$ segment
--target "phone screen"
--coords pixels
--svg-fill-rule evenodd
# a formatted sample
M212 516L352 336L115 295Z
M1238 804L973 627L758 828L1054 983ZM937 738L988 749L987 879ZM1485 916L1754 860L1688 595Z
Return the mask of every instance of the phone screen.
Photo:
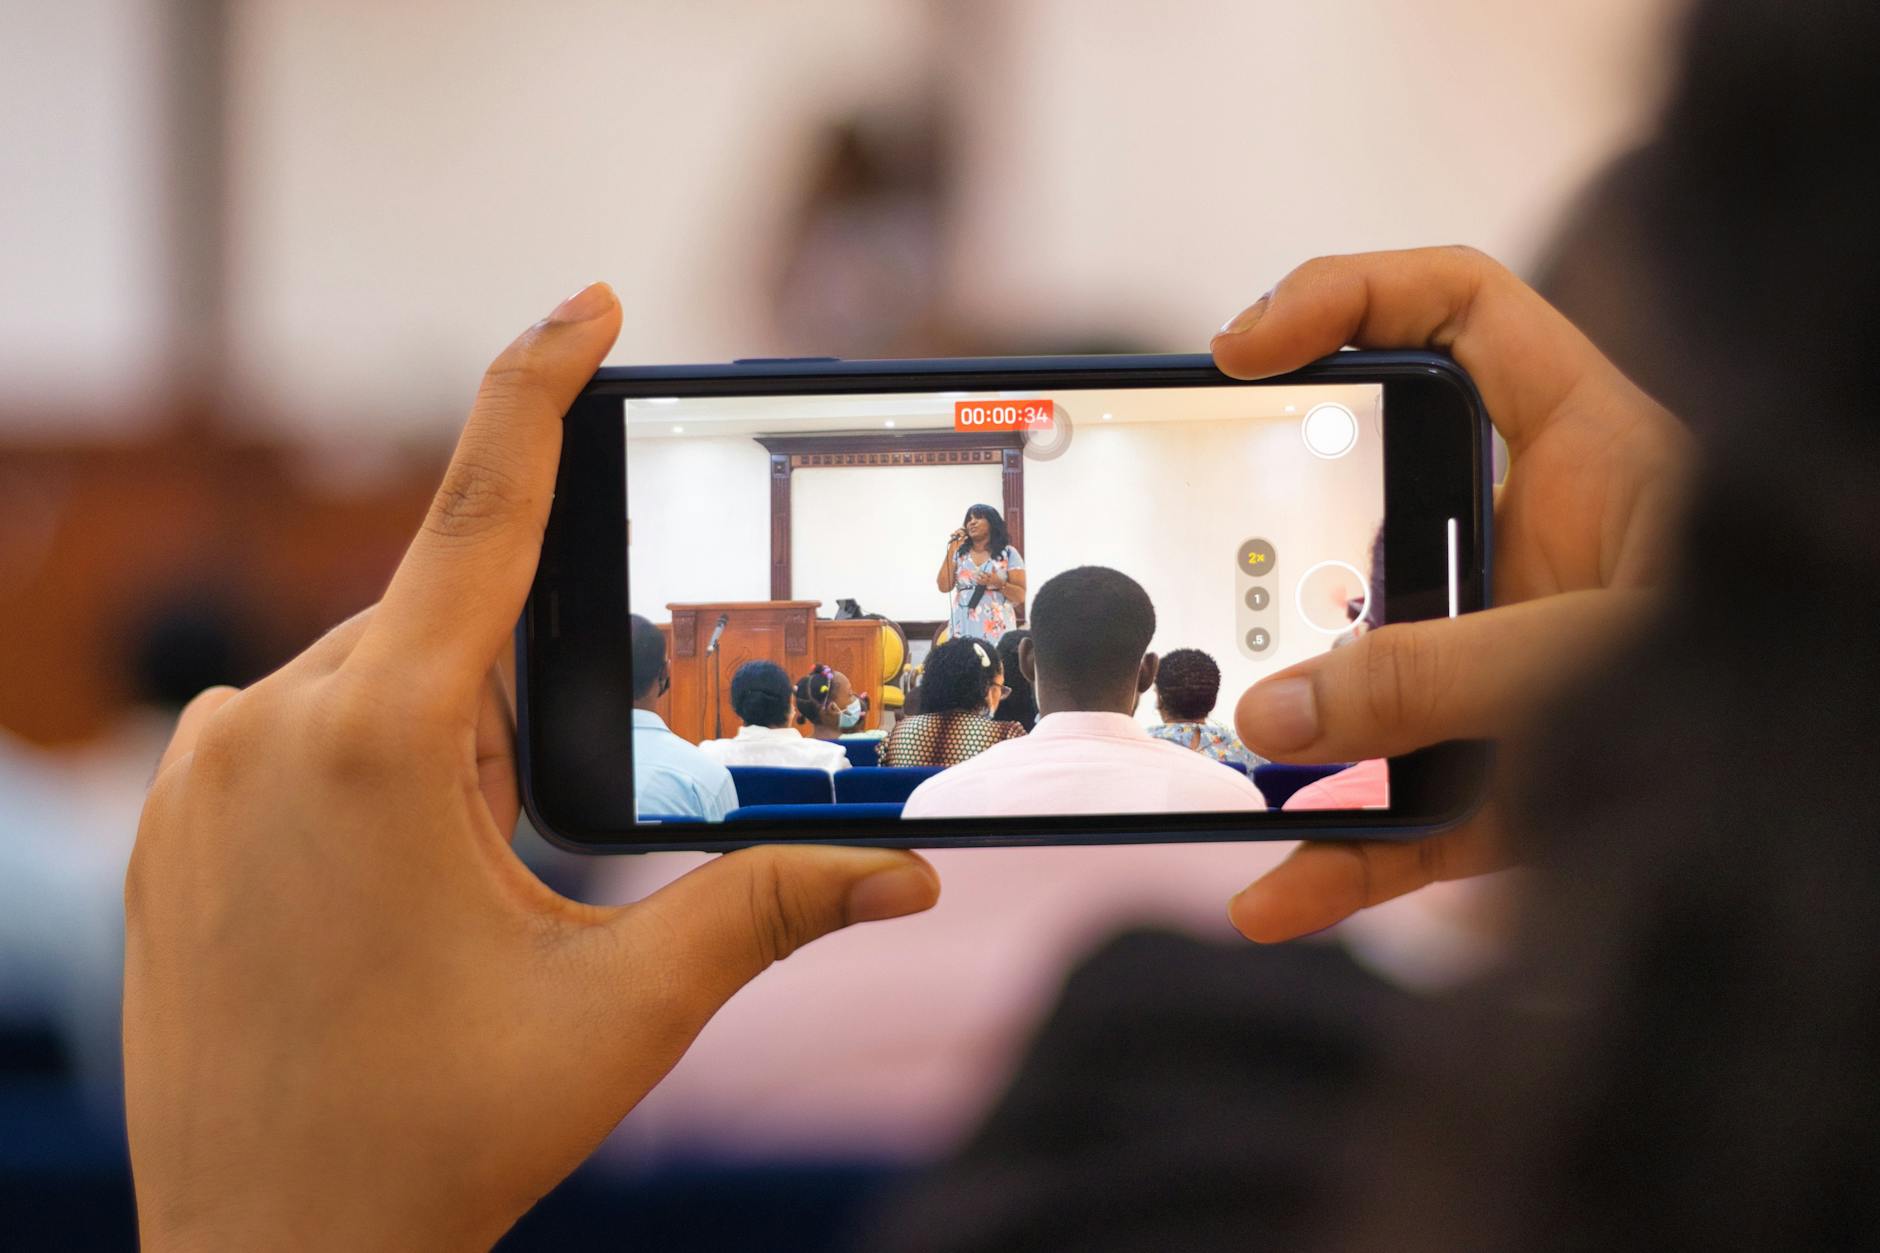
M622 398L627 608L633 616L633 804L639 824L808 821L1390 809L1390 769L1384 760L1303 767L1267 764L1236 733L1234 704L1255 680L1354 640L1385 622L1385 386L1378 382Z

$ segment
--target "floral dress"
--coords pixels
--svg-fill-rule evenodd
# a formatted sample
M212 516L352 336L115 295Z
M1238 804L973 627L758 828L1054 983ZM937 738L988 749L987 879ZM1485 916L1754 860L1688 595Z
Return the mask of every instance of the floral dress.
M1179 722L1159 724L1148 728L1151 735L1197 752L1215 761L1238 763L1250 770L1257 766L1267 764L1266 760L1245 747L1232 729L1212 720L1199 722Z
M972 580L976 573L996 571L1002 574L1025 569L1025 564L1017 549L1008 544L999 555L989 555L983 562L976 562L968 549L963 547L956 556L956 583L952 593L949 620L949 639L978 638L995 645L1005 632L1017 627L1015 608L1002 589L987 586L977 605L969 609L968 604L981 585Z

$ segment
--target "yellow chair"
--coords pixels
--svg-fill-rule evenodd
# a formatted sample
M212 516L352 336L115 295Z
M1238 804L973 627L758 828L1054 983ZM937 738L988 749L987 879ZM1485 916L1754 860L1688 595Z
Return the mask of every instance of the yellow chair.
M905 690L901 683L908 668L909 644L905 633L898 623L882 618L881 622L880 647L880 673L883 681L881 706L885 710L901 710L905 704Z

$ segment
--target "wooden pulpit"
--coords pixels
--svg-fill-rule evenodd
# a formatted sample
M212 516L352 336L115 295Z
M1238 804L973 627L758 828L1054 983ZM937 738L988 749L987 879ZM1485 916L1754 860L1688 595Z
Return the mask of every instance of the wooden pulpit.
M820 662L847 675L858 692L868 695L868 714L860 730L878 727L882 694L882 622L871 619L829 620L815 617L820 601L773 601L669 604L670 623L661 627L667 634L672 686L660 711L672 731L691 742L734 736L741 724L730 706L731 681L739 666L751 660L768 660L781 665L794 683ZM726 620L716 656L707 650L720 615Z

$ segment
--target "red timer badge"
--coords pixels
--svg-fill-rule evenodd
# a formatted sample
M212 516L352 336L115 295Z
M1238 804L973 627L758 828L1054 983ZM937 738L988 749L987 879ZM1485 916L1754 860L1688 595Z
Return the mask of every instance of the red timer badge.
M1054 402L1049 399L1027 399L1023 400L962 400L955 403L955 431L967 432L1032 430L1049 432L1054 426Z

